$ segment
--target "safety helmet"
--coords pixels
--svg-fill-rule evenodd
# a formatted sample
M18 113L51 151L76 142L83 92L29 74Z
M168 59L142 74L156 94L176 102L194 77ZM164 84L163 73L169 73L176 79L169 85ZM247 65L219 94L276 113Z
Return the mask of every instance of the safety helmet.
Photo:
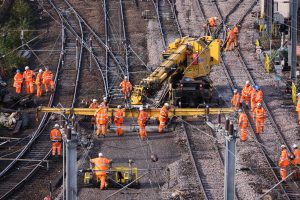
M169 103L164 103L164 106L169 107L170 106Z
M25 70L28 70L29 68L29 66L27 66L26 65Z
M256 90L260 90L260 88L257 84L255 87Z
M103 155L100 151L100 153L98 153L98 157L103 157Z
M20 73L20 70L18 69L15 71L18 73Z
M120 109L121 107L121 105L119 105L116 107Z
M97 99L93 99L92 101L93 103L97 102Z
M107 101L107 97L103 97L103 101Z
M128 76L124 76L124 79L127 80L128 80Z
M244 110L240 109L239 108L238 112L242 112Z
M59 128L59 124L55 124L54 126L55 128Z
M297 96L300 96L300 93L298 93Z
M283 149L287 147L285 145L281 145L282 150Z
M237 89L234 89L233 92L236 93L237 93Z
M247 85L250 83L247 79L246 84Z
M219 18L215 17L213 18L216 20Z
M39 73L42 73L44 71L41 69L39 69Z
M298 148L298 145L297 144L293 144L293 148Z
M139 110L142 111L143 109L143 107L139 107Z
M48 67L45 67L46 72L48 69Z
M261 103L257 103L257 106L260 107L261 105Z

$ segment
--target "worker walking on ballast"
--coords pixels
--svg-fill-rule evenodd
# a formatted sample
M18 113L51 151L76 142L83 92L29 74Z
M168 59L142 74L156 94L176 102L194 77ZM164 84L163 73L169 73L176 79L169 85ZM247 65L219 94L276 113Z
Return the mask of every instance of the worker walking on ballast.
M240 25L235 25L233 29L234 35L235 36L234 39L234 46L237 47L238 45L238 37Z
M28 66L25 67L25 72L23 73L23 77L25 80L26 86L26 90L27 94L33 94L34 92L34 78L35 74L33 70L30 70Z
M118 136L122 136L123 134L122 125L123 125L125 113L120 104L119 106L118 104L117 109L117 110L114 117L114 123L116 127L116 132Z
M15 87L15 90L17 94L20 94L22 90L23 76L18 68L16 71L16 73L14 77L13 87Z
M247 140L248 134L248 129L247 131L248 125L248 120L247 115L241 110L243 109L239 109L239 122L238 120L240 131L240 137L241 141L245 142Z
M94 116L96 117L97 132L97 136L100 137L100 134L102 134L104 138L105 137L107 129L108 121L109 120L108 115L106 108L99 108L96 112Z
M159 118L159 124L158 131L159 133L163 133L167 120L168 122L168 117L170 106L168 103L165 103L163 107L161 108Z
M240 95L237 90L238 89L234 89L233 93L234 92L233 96L231 100L232 108L233 109L236 111L240 108L240 103L241 105L240 100L241 102Z
M224 51L231 51L233 49L234 43L234 37L235 39L234 31L228 28L227 39L226 47Z
M287 177L287 168L289 164L288 152L286 147L285 145L281 145L281 153L278 165L279 165L280 169L280 175L282 180L285 181Z
M254 115L256 128L256 134L262 133L264 130L264 124L266 116L266 114L265 110L262 106L261 103L258 103L257 106L254 111Z
M124 99L127 101L130 97L131 92L133 88L132 89L132 85L129 80L127 76L125 76L123 81L120 84L121 90L124 96Z
M43 81L42 75L43 71L44 70L40 69L36 77L35 83L37 88L37 97L43 96L42 95L42 79Z
M99 153L98 156L98 158L90 159L90 163L95 166L94 167L95 172L94 172L98 180L100 180L100 190L104 190L107 186L107 178L106 171L109 169L109 165L112 161L105 157L104 157L102 153Z
M59 157L61 154L61 150L62 136L61 131L59 129L59 124L55 124L54 128L51 130L50 134L50 138L52 142L52 156L55 156L57 154Z
M294 180L300 180L300 149L299 149L297 144L294 144L293 147L293 153L292 151L293 156L293 160L291 160L291 164L293 165L292 169L294 172L293 174Z
M246 107L248 108L250 107L250 103L248 102L250 102L252 87L249 82L250 81L246 81L246 83L244 87L243 87L241 99L241 103L244 102L245 102Z
M48 93L49 89L49 85L52 91L54 91L55 85L55 84L53 80L53 73L46 67L44 72L43 73L42 78L43 76L43 82L45 89L46 93Z
M140 137L142 140L146 139L144 138L147 137L146 128L146 124L149 118L149 117L148 113L144 111L143 107L140 107L139 110L140 110L138 118L138 122L139 128Z

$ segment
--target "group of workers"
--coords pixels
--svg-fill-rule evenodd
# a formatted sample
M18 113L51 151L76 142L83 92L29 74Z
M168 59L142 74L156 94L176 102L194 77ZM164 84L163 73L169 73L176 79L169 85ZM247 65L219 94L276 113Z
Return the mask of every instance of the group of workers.
M229 51L233 50L233 48L238 46L238 37L239 33L240 25L236 24L231 30L228 26L227 31L226 46L224 51ZM217 17L211 17L207 20L207 24L210 29L211 33L212 33L216 30L217 24Z
M300 180L300 149L298 149L298 145L294 143L293 148L293 153L292 151L290 155L289 153L286 146L285 145L281 145L281 153L278 165L280 168L280 175L283 181L285 181L287 177L287 169L289 165L291 165L293 174L293 178L296 180Z
M252 116L255 121L256 129L256 133L258 134L263 132L264 130L264 124L266 116L266 112L264 108L262 107L263 97L263 92L259 86L257 85L251 85L248 80L242 90L241 96L236 88L235 90L234 88L234 93L232 98L231 100L232 108L237 111L241 108L242 103L244 102L247 108L251 108ZM240 122L243 118L244 124L244 128L248 122L246 123L245 121L247 117L243 116L244 117L240 117L239 124L242 126L242 122ZM247 131L245 130L244 130L246 135Z
M26 93L29 94L33 94L35 89L34 86L35 85L37 90L36 91L36 96L40 97L41 95L42 97L42 85L43 83L45 88L46 94L49 90L49 85L52 90L54 90L55 84L54 86L53 76L52 72L47 68L46 67L44 72L41 68L38 72L37 74L27 66L26 65L23 75L19 69L16 70L16 73L14 77L13 87L15 87L15 90L17 94L21 94L22 90L22 85L24 81L25 83Z

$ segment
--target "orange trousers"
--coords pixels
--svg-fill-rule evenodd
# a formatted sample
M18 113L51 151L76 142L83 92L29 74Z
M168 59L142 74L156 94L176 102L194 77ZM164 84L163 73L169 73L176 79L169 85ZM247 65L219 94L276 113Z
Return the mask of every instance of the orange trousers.
M165 122L161 120L160 119L159 128L158 126L158 131L159 133L163 133L166 122Z
M27 94L33 94L34 93L34 89L33 82L31 81L27 81L25 82L26 84L26 90Z
M61 153L61 142L52 142L52 155L55 156L57 152L57 156L58 154L60 157Z
M37 89L37 95L38 97L42 96L42 85L36 85Z
M247 140L248 132L247 128L243 128L243 126L240 130L240 133L241 141L243 141L243 142Z
M233 42L230 38L227 42L226 46L225 51L232 50L232 47L234 43Z
M97 175L97 179L100 180L100 190L104 190L107 186L106 175Z
M123 90L122 88L122 92L124 96L124 98L126 101L129 97L129 93L130 94L127 90Z
M123 133L123 131L121 127L123 125L120 123L115 123L116 128L116 132L118 136L121 136Z
M45 91L48 92L49 90L49 85L53 91L54 87L55 86L53 81L51 80L52 81L44 82Z
M256 122L255 120L256 126L256 133L259 134L259 133L263 132L264 128L264 119L256 118Z
M235 34L234 41L234 45L237 46L238 46L238 36L239 35Z
M300 111L298 111L298 124L300 124Z
M97 124L97 136L101 135L99 134L102 133L103 137L106 133L107 125L105 124Z
M287 171L286 167L281 167L280 170L280 175L282 180L285 180L287 176Z
M249 105L250 98L248 97L242 96L241 99L243 103L245 100L245 103L248 107Z
M146 129L146 125L142 123L139 123L139 129L140 137L142 140L147 136Z
M20 85L16 85L15 89L16 87L16 93L19 94L21 93L21 87L22 89L21 83Z

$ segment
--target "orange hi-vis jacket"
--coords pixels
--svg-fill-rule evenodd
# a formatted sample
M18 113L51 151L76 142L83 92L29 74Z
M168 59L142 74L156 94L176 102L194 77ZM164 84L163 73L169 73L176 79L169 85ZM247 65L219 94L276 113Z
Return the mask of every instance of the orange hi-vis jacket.
M240 94L239 93L235 93L232 98L231 101L232 105L234 106L238 106L240 102Z
M47 83L53 80L53 75L51 71L47 70L45 71L44 71L42 76L43 78L43 83Z
M298 98L296 110L297 111L299 112L300 110L300 96L298 96Z
M96 176L101 176L106 175L106 170L108 170L110 162L111 162L110 160L104 157L100 157L92 159L89 161L95 165L95 166L94 170L98 170L100 171L95 171Z
M26 70L23 74L23 78L24 78L26 82L33 82L33 76L36 74L32 71L34 70Z
M98 108L98 103L97 102L95 103L91 103L89 107L90 108L94 108L92 109Z
M234 33L234 31L233 30L229 30L228 33L227 40L233 40L235 36Z
M262 90L258 90L260 91L257 91L256 96L256 100L255 98L256 102L257 103L261 103L263 100L263 94Z
M295 149L293 153L293 154L295 157L293 161L291 162L295 165L300 165L300 149Z
M16 73L14 77L14 85L12 86L16 87L21 85L23 81L23 77L21 73Z
M251 94L251 101L254 102L255 102L256 97L256 93L257 93L255 89L253 87L250 94Z
M284 148L281 152L281 155L279 161L279 165L278 163L279 167L283 167L284 168L288 166L289 164L288 155L288 151L285 149Z
M52 142L61 142L62 140L62 136L60 130L59 130L55 128L51 130L50 134L50 138Z
M39 86L42 84L42 73L38 73L35 81L35 84Z
M95 115L96 119L96 121L98 124L102 124L102 125L107 123L108 119L108 115L106 109L101 108L99 109L98 110Z
M257 107L254 112L254 117L257 119L265 119L266 115L266 113L263 107L259 108Z
M233 32L236 34L240 33L239 32L239 30L237 26L236 25L233 29Z
M147 121L149 118L149 117L148 113L142 110L143 111L140 111L138 118L138 123L141 124L145 125Z
M250 85L245 85L242 91L242 96L245 98L250 98L251 96L252 86Z
M208 19L208 22L210 27L214 27L218 25L217 24L216 21L214 17L212 17Z
M124 122L124 110L122 109L118 109L115 114L114 121L114 123L121 124Z
M239 126L240 128L244 128L244 129L248 127L248 119L245 113L241 113L239 117Z
M159 120L163 122L166 122L168 119L168 114L169 112L166 106L163 106L160 111Z
M132 84L128 81L124 80L120 83L120 87L122 87L122 90L125 92L130 92L132 89Z

